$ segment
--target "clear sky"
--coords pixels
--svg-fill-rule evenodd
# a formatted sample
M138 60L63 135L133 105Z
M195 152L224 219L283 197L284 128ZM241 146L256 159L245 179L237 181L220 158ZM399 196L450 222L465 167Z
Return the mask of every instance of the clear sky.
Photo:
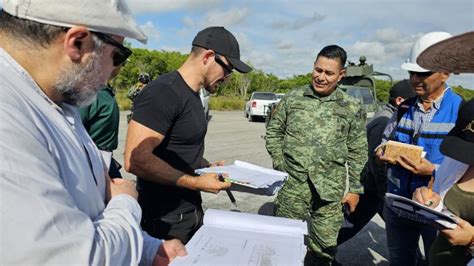
M400 65L408 58L411 46L418 37L427 32L434 31L444 31L455 34L474 30L474 0L314 0L310 1L292 0L226 0L127 0L135 17L150 39L146 46L132 40L132 46L136 47L189 53L192 40L198 31L209 26L224 26L234 33L240 44L241 57L256 68L283 78L310 72L317 52L323 47L329 44L341 45L348 53L348 60L357 63L360 56L365 54L368 63L374 64L375 70L391 74L394 79L408 78L408 74L400 69ZM447 83L474 89L474 74L453 75Z

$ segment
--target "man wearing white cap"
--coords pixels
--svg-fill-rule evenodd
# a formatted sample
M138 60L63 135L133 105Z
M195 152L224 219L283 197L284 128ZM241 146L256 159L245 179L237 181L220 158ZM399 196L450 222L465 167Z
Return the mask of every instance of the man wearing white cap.
M136 200L138 194L132 181L118 179L110 180L98 150L84 128L76 107L88 105L94 100L99 89L104 85L114 68L124 62L132 52L121 44L125 36L144 42L146 38L134 22L124 1L100 0L60 0L3 0L3 9L0 13L0 89L2 94L0 104L0 265L21 264L41 265L45 264L146 265L165 263L177 255L186 255L183 245L177 240L162 242L143 233L140 228L141 210Z
M404 143L422 146L427 155L419 161L411 161L406 157L402 156L392 165L388 166L388 192L409 198L418 187L427 185L432 175L444 158L439 149L442 140L454 126L462 98L453 92L446 82L449 77L449 72L433 72L419 66L416 62L417 57L427 48L437 42L452 37L448 32L430 32L420 37L413 45L409 59L401 67L409 72L410 81L416 92L417 96L404 102L392 117L384 132L382 145L388 140L393 140ZM421 234L424 244L425 254L427 254L436 235L436 231L430 227L407 219L401 216L403 214L384 206L384 213L389 253L389 260L391 265L415 265L420 258L417 254L418 241ZM377 157L383 161L390 161L387 157L383 156L383 149L378 148Z

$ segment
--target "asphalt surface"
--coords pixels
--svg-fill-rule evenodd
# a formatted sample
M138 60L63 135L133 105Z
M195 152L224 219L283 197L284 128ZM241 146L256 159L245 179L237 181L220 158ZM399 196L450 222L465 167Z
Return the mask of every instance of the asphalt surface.
M243 111L222 112L218 111L211 111L210 121L206 138L205 158L211 161L225 160L229 165L236 160L241 160L265 167L272 168L271 159L265 148L265 129L264 122L249 122L244 116ZM366 227L361 230L358 235L338 247L337 261L344 265L388 265L388 251L386 245L385 226L383 221L377 214ZM252 213L257 213L263 215L273 215L273 203L274 196L263 196L237 192L233 192L237 202L237 208L231 203L226 193L222 191L218 194L202 193L204 209L210 208L224 210L228 210ZM123 162L123 152L126 135L126 112L121 112L119 140L119 148L113 155L119 162ZM131 179L136 179L133 175L122 171L123 177Z

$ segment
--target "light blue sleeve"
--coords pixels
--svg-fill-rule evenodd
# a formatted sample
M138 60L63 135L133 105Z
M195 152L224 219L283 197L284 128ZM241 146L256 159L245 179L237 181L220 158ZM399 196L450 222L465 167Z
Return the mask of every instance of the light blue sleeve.
M91 200L98 198L98 190L93 181L89 188L81 178L74 177L60 170L55 159L56 154L50 154L42 125L36 119L42 116L32 116L27 108L11 105L11 100L2 99L0 103L0 251L0 265L21 264L41 265L52 264L101 265L137 265L142 255L143 247L143 235L140 227L141 211L140 207L135 199L125 194L113 197L106 206L101 200ZM77 199L81 200L86 209L79 207ZM69 183L64 183L67 178Z
M395 111L389 121L383 132L381 144L382 145L384 144L389 140L390 136L395 129L398 123L397 118L397 111Z
M158 251L158 250L162 243L162 240L153 237L149 235L144 231L143 232L144 243L142 257L140 263L140 265L144 266L148 265L152 265L154 259Z

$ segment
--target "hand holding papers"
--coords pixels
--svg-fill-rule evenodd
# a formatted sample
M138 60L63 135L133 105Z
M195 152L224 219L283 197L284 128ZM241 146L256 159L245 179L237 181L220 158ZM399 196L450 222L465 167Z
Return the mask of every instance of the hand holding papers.
M446 228L452 229L456 228L458 222L456 216L450 213L446 210L441 212L437 211L419 203L404 197L389 193L386 193L386 198L387 206L393 210L399 213L404 217L411 220L418 222L428 224L426 223L434 222Z
M236 160L233 165L220 166L198 169L194 172L198 174L209 173L218 173L227 175L226 181L229 181L240 186L232 186L232 190L236 190L255 194L268 195L274 195L281 187L288 177L288 174L283 172L258 166L248 163Z
M307 224L302 221L292 219L218 210L208 209L204 216L203 225L186 245L186 249L189 254L185 257L178 257L170 265L264 265L302 265L306 249L304 245L304 236L307 232Z

